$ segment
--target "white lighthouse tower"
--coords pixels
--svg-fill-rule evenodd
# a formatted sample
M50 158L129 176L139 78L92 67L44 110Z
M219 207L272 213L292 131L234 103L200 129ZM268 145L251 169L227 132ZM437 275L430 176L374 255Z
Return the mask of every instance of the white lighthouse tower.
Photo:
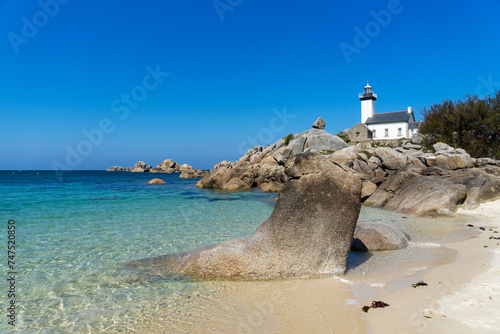
M360 93L359 96L360 101L361 99L361 123L365 123L368 118L373 116L374 115L375 107L375 101L377 98L377 94L373 93L372 88L367 81L367 84L364 89L364 93Z

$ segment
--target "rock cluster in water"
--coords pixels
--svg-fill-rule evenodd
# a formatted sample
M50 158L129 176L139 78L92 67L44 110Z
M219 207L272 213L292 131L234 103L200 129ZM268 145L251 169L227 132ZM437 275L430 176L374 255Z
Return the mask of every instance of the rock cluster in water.
M179 178L202 178L208 175L208 171L202 170L196 170L191 166L187 164L180 164L171 159L165 159L162 163L157 165L157 167L148 166L144 161L139 161L132 167L122 168L124 167L114 166L109 168L106 170L112 172L117 171L139 172L162 173L180 173Z

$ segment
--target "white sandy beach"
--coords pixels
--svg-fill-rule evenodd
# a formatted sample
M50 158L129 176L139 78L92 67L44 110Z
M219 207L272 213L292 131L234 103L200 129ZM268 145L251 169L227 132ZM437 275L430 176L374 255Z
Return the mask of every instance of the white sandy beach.
M451 262L436 266L416 279L427 282L428 286L413 288L409 285L401 290L388 294L383 289L379 289L371 298L378 298L390 304L390 307L383 309L372 309L366 315L371 333L478 333L500 333L500 240L489 238L500 236L496 231L500 231L500 200L484 203L474 210L466 210L460 209L457 213L457 217L464 216L475 217L476 221L470 229L477 229L477 236L445 246L457 251L456 258ZM361 300L368 305L370 300Z

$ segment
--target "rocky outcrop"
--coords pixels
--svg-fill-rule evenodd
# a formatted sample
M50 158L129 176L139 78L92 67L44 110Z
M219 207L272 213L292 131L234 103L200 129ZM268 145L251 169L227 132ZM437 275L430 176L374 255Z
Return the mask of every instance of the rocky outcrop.
M361 150L355 145L335 152L329 156L332 161L353 169L363 180L362 200L364 205L400 211L409 214L437 216L442 215L448 216L453 214L460 205L471 209L482 202L500 198L500 161L489 159L472 159L464 150L441 143L435 144L433 148L436 153L424 153L420 145L408 143L396 148L386 147L370 147L364 146L365 150Z
M293 168L288 163L295 155L305 152L316 152L326 156L333 162L354 170L363 181L361 199L365 205L390 209L421 215L450 215L461 205L471 208L484 201L500 198L500 161L485 158L474 159L462 149L452 147L444 143L436 143L433 147L434 153L429 152L419 144L422 136L414 136L411 142L403 143L402 147L393 148L388 146L376 147L363 143L347 147L343 140L318 128L314 128L286 138L289 145L285 145L285 137L267 147L255 147L249 150L235 163L225 161L215 166L209 174L197 183L197 187L225 189L234 191L249 189L255 187L271 192L279 191L290 178L282 167ZM434 177L450 181L435 183L444 190L439 191L422 178L418 178L419 186L407 187L404 192L400 190L414 180L417 176ZM427 201L423 201L411 204L418 199L415 194L420 191L432 191L432 196ZM451 187L449 183L466 186L466 198L463 197L463 187ZM314 125L319 126L322 120L317 120ZM441 195L446 197L439 201Z
M393 226L386 223L380 222L358 221L355 230L351 249L353 250L366 252L367 251L380 251L401 249L407 247L408 243L408 238L405 233Z
M254 280L259 279L269 279L319 277L343 273L346 268L346 262L360 208L361 180L351 171L337 165L325 158L313 153L302 153L291 158L284 167L290 180L281 191L273 212L270 217L259 226L251 238L231 240L215 246L211 246L195 250L180 257L170 270L174 273L218 278Z
M327 154L346 148L347 144L341 139L323 130L326 123L319 117L314 124L312 129L289 136L286 141L284 137L268 147L257 146L250 149L235 163L224 161L214 166L209 175L198 182L197 187L231 190L242 190L257 187L266 192L277 192L281 190L288 179L283 166L293 156L305 152L315 152Z
M153 179L149 181L148 180L148 184L165 184L165 180L164 182L163 180L158 178L155 178Z

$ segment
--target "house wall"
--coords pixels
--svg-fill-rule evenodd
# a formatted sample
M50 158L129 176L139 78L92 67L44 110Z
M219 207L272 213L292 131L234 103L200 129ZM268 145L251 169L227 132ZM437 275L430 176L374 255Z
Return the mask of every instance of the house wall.
M412 135L419 132L419 129L417 128L413 128L415 129L409 129L409 137L410 137L414 136ZM410 131L413 130L413 132Z
M370 130L375 131L375 136L372 138L375 140L394 139L403 138L409 138L409 127L408 123L404 122L394 122L396 123L375 124L371 125L367 125ZM398 128L401 128L401 135L398 135ZM388 129L388 136L385 136L385 129Z
M362 141L372 139L371 135L367 129L363 126L359 124L357 124L352 128L350 129L349 134L349 139L352 141ZM359 132L359 136L355 135Z

